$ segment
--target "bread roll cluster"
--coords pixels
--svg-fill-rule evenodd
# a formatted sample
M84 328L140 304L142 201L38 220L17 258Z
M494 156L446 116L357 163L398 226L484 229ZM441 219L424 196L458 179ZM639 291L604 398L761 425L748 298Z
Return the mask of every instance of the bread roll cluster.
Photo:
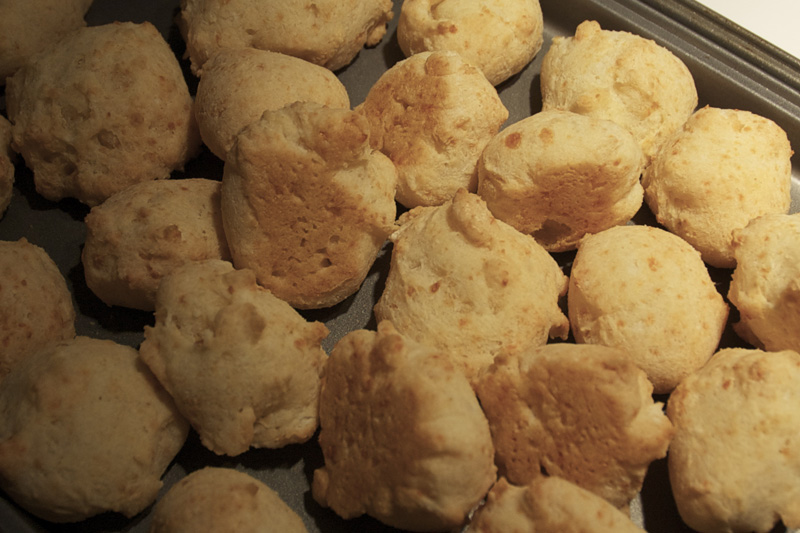
M28 197L55 209L68 207L83 224L79 266L70 271L26 239L0 241L0 488L15 504L45 522L77 522L110 512L137 519L150 533L255 528L266 524L282 531L313 531L324 512L347 528L393 528L411 531L643 531L629 515L655 462L669 470L668 494L685 524L698 531L768 531L778 522L800 528L796 402L800 364L797 214L789 214L793 193L790 136L774 121L748 111L699 106L693 75L678 56L652 40L585 20L570 34L544 39L544 14L537 0L404 0L365 0L257 3L247 0L181 0L175 22L186 53L182 62L151 23L121 22L68 29L61 39L11 66L0 35L0 74L5 67L8 127L0 120L0 212L18 216L14 168L30 168ZM77 320L95 309L137 318L141 341L134 346L86 335ZM542 107L514 119L501 95L539 55ZM302 506L289 508L286 489L264 481L279 448L291 453L305 482ZM342 80L381 41L383 64L360 102Z

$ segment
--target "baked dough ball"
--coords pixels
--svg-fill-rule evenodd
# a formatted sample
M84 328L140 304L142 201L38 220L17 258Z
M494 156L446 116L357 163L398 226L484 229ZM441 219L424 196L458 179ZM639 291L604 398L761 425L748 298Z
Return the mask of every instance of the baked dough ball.
M327 108L315 103L296 103L275 111L267 111L260 119L241 131L225 163L222 187L222 211L224 225L235 267L253 269L260 283L295 308L324 308L340 302L357 291L393 228L396 209L394 198L397 173L390 159L369 147L369 125L363 116L351 110Z
M800 376L800 354L791 350L776 352L734 348L720 350L706 366L680 384L670 397L666 411L675 426L675 435L669 450L668 467L672 490L679 513L686 524L701 533L722 531L767 533L780 519L790 531L800 527L800 445L797 438L797 429L800 425L800 390L797 386Z
M142 511L155 500L161 486L161 476L185 442L189 424L177 413L171 399L140 359L135 349L109 341L80 336L71 340L49 346L26 358L6 377L0 390L0 488L18 504L36 516L55 522L76 522L106 511L119 512L130 518Z
M20 360L50 344L73 338L75 334L75 320L76 314L71 295L62 273L46 251L23 238L17 241L0 241L0 382Z
M364 101L357 109L370 120L372 146L382 151L394 162L398 170L397 201L410 208L422 205L439 205L450 199L460 187L475 191L477 184L476 166L480 153L509 116L495 89L480 71L466 62L455 52L440 51L420 53L396 64L384 73L371 88Z
M566 337L570 326L559 306L559 300L566 292L568 280L552 257L532 239L493 217L480 198L461 189L451 201L441 206L416 208L399 218L400 228L390 237L393 244L390 268L383 292L374 309L377 320L390 320L401 333L448 353L456 364L472 379L490 365L495 355L503 351L516 352L543 344L551 337Z
M10 146L11 140L11 133L12 127L9 121L4 117L0 115L0 218L9 205L11 200L15 178L15 168L13 160L14 156Z
M692 75L684 63L670 51L651 40L627 32L603 30L596 21L584 21L577 28L574 36L556 36L544 57L541 69L541 87L544 109L561 109L614 121L629 130L641 146L647 160L652 159L666 139L683 124L695 109L698 102L697 92Z
M393 527L414 531L452 531L465 522L468 514L486 494L496 479L491 437L487 422L469 382L451 363L447 355L401 335L387 322L381 322L376 332L359 330L350 333L340 340L333 349L324 374L320 404L320 443L326 464L314 472L312 490L314 499L346 519L367 514Z
M200 178L150 181L136 184L114 195L100 205L93 208L85 218L87 233L82 253L83 272L88 286L106 305L115 305L149 311L153 311L157 287L162 277L178 266L190 261L209 259L230 259L227 243L223 228L220 201L221 182Z
M5 84L7 78L13 74L37 53L52 45L69 33L86 25L84 18L93 0L31 0L21 1L9 0L0 3L0 86Z
M186 533L235 531L239 532L272 531L284 533L303 533L307 531L302 520L280 497L273 489L251 475L230 468L218 467L206 467L190 474L171 487L155 506L148 533Z
M551 110L537 113L506 128L491 140L478 161L478 192L495 216L526 234L530 234L550 252L573 250L582 236L628 222L642 206L643 190L639 180L644 162L639 145L625 129L611 121L559 110Z
M657 394L669 393L685 377L704 365L717 349L728 317L728 306L716 288L698 252L679 237L662 229L648 226L619 226L585 238L581 243L572 265L568 294L568 309L571 328L576 342L616 347L624 351L632 361L645 371Z
M491 427L499 472L513 484L524 485L543 475L559 476L600 496L619 508L625 508L641 488L649 463L665 456L673 431L672 425L662 411L662 404L652 401L652 387L645 374L621 350L597 345L579 345L568 343L553 343L513 355L499 355L478 384L476 390Z
M346 88L330 70L293 56L252 48L228 48L215 53L206 64L198 84L195 102L195 114L202 139L213 153L224 160L233 143L235 135L244 127L259 119L264 111L278 109L296 101L312 101L331 107L350 109L350 101Z
M353 0L275 1L262 2L250 0L181 0L181 9L178 24L185 41L193 72L201 74L206 61L219 49L249 47L279 52L294 56L327 68L333 71L349 64L364 46L376 46L386 34L386 23L393 17L392 0Z
M533 60L543 45L543 17L539 0L493 0L489 1L465 0L405 0L402 5L397 28L398 44L407 57L426 51L450 50L458 53L481 70L492 85L497 85L518 73Z
M41 54L7 80L6 99L9 118L13 124L13 145L33 171L36 190L47 199L55 201L70 197L90 206L97 205L114 193L134 183L167 177L194 155L199 145L199 137L192 110L192 100L177 58L163 37L151 23L119 23L81 28Z
M714 267L731 268L735 266L732 231L745 227L752 219L764 214L787 213L791 203L791 147L785 131L773 121L747 111L704 107L693 114L683 127L671 137L643 176L642 181L645 188L645 200L660 223L689 242L700 251L705 261Z
M504 478L500 478L488 495L485 503L475 513L469 527L470 532L481 533L644 533L642 529L635 525L628 516L600 497L570 482L555 476L542 476L523 486L512 485Z
M308 322L287 304L256 284L255 275L250 270L235 270L228 261L210 260L190 263L177 268L163 278L157 294L155 326L145 326L145 338L140 347L141 356L174 399L179 410L193 426L205 446L217 454L238 455L253 447L275 448L308 440L317 429L320 375L327 357L320 344L329 332L320 322Z
M780 214L759 216L742 229L734 231L733 249L736 263L727 297L739 312L740 321L733 326L739 335L755 346L772 351L788 349L800 352L800 213L789 215Z

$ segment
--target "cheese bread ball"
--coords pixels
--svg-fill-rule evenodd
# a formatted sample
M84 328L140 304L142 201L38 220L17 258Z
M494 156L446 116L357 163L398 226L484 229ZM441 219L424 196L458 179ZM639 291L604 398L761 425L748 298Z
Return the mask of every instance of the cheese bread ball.
M205 467L191 473L170 488L156 504L148 533L196 533L202 531L236 531L241 532L254 531L272 531L284 533L307 533L301 518L280 497L277 492L250 474L225 467Z
M71 295L64 276L46 251L23 238L17 241L0 241L0 381L24 358L50 344L70 339L75 336L75 323L76 313Z
M642 529L635 525L628 516L599 496L559 477L553 476L542 476L523 486L512 485L502 476L489 493L485 503L476 510L468 530L475 533L499 533L504 532L529 533L644 533Z
M468 61L480 68L492 85L497 85L518 73L533 60L543 45L543 17L539 0L493 0L489 1L465 0L406 0L402 3L397 30L398 44L407 57L426 51L447 50L457 52Z
M393 244L390 268L383 291L374 309L377 320L389 320L403 334L448 353L471 380L492 363L494 357L500 352L517 352L546 343L549 337L566 337L570 326L559 305L559 300L566 292L568 281L556 262L535 240L494 218L479 197L461 189L451 202L435 207L420 207L406 213L399 220L400 228L390 237Z
M666 139L683 124L695 109L698 102L697 92L692 75L684 63L670 51L653 41L628 32L603 30L596 21L586 20L577 27L574 36L556 36L544 57L541 69L541 87L544 110L561 109L614 121L630 131L640 145L647 160L652 159Z
M320 404L320 444L326 464L314 472L312 490L313 499L347 519L367 514L390 526L411 531L452 531L461 526L495 481L494 451L488 424L469 382L451 363L446 353L415 342L395 330L389 322L381 322L376 331L357 330L343 337L333 349L324 374Z
M193 72L201 75L205 62L220 48L255 48L283 53L297 57L335 71L349 64L364 46L376 46L386 34L386 23L393 17L392 0L313 0L294 1L222 0L182 0L178 24L187 46L187 52Z
M157 295L154 326L145 326L145 338L140 347L141 357L175 400L177 408L193 426L205 446L217 454L238 455L253 447L275 448L308 440L317 429L320 376L327 356L319 344L329 331L322 323L308 322L288 305L257 284L253 273L248 270L235 270L228 261L209 260L190 263L177 268L162 279Z
M362 115L350 110L327 108L315 103L296 103L278 110L265 112L262 118L241 131L225 163L222 187L222 213L224 226L235 267L254 269L259 283L296 308L321 308L333 306L356 292L364 280L393 227L396 209L394 198L397 174L392 161L369 146L369 125Z
M63 198L75 198L89 206L97 205L116 192L135 183L168 177L194 155L199 145L199 137L192 111L192 99L176 56L153 24L145 23L117 23L83 28L74 32L36 57L7 81L6 100L9 118L13 124L13 146L33 171L36 190L48 200L57 201Z
M733 249L736 265L729 288L728 297L739 313L739 322L733 326L741 336L753 345L772 351L789 349L800 352L800 214L773 214L756 218L744 228L734 231Z
M195 102L195 114L200 134L205 144L215 155L224 160L233 143L235 136L241 129L260 118L264 111L278 109L297 101L314 101L326 106L350 109L350 102L346 88L330 70L293 56L252 48L226 48L216 52L206 64L198 84Z
M398 63L384 73L371 88L364 101L357 109L367 117L370 123L372 146L386 154L398 169L397 201L406 207L439 205L452 198L460 187L474 192L477 185L476 165L481 152L507 119L508 114L495 89L478 69L466 62L454 51L421 52Z
M568 295L568 309L571 328L576 342L617 347L624 351L630 359L645 371L657 394L668 393L684 378L704 365L717 349L728 317L728 306L716 288L698 252L679 237L662 229L649 226L619 226L585 238L581 243L572 265Z
M753 219L761 215L787 213L791 203L791 147L785 131L773 121L747 111L704 107L693 114L683 127L672 136L643 175L642 182L645 188L645 200L661 224L686 240L702 253L704 261L715 267L731 268L735 266L733 247L733 231L743 228Z
M730 348L719 351L704 368L690 376L675 389L668 402L667 413L675 428L675 435L669 450L668 467L673 496L682 520L697 532L706 533L722 531L767 533L780 519L789 531L800 527L800 446L796 431L800 424L800 391L797 386L800 376L800 354L794 351L765 352L754 349Z
M553 252L573 250L584 235L597 232L629 221L642 206L643 190L639 180L644 161L639 145L625 129L613 122L566 111L550 110L540 112L507 127L489 142L478 161L478 192L495 216L524 233L532 235L546 250Z
M117 193L98 206L94 207L85 218L87 233L82 253L84 275L88 286L97 297L107 304L149 311L153 311L157 288L161 278L175 268L187 262L208 259L231 259L222 223L220 196L221 185L218 181L200 178L141 182Z
M7 77L11 76L37 53L54 44L69 33L86 25L84 18L93 0L30 0L20 1L8 0L0 3L0 86L4 85Z
M499 356L478 383L476 390L491 427L499 473L514 484L524 485L543 475L559 476L605 499L618 508L625 508L641 488L649 463L665 456L673 431L672 425L662 411L662 404L652 401L652 387L644 372L618 349L597 345L553 343L517 354Z
M0 218L9 205L11 200L15 178L14 154L10 146L12 126L8 120L4 117L0 115Z
M136 349L110 341L79 336L71 340L49 346L26 358L6 377L0 390L0 486L10 498L32 514L51 522L76 522L107 511L117 512L131 518L153 503L162 485L161 477L184 443L188 433L188 424L177 412L171 398L139 358Z

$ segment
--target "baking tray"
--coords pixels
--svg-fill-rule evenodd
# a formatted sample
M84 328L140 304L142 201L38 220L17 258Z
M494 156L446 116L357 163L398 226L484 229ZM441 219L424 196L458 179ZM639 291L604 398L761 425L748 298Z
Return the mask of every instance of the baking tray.
M585 19L596 19L603 28L628 31L653 39L678 55L693 72L701 105L745 109L772 119L785 129L795 150L800 146L800 61L691 0L540 0L545 19L544 48L527 68L498 87L499 95L509 110L508 125L541 110L539 74L542 59L554 35L573 35L576 26ZM74 296L77 334L111 339L137 348L143 337L143 327L153 323L153 314L104 305L86 286L79 257L85 236L83 220L89 209L75 200L47 201L35 192L30 171L18 160L15 189L11 204L0 220L0 240L14 240L24 237L45 249L61 269ZM309 532L397 532L368 517L345 521L315 503L310 494L310 481L313 471L324 463L316 440L278 450L251 450L235 458L217 456L203 447L193 432L165 475L162 493L187 473L206 466L225 466L248 472L271 486L303 519ZM115 21L151 22L160 30L182 62L191 91L197 85L183 57L185 46L174 22L180 0L96 0L86 17L90 26ZM332 333L323 344L328 352L340 337L355 329L376 327L371 308L381 291L388 268L391 250L385 245L359 293L330 309L301 312L307 319L324 321ZM0 493L0 532L147 532L152 506L130 520L111 512L76 524L52 524L33 517ZM639 497L632 502L631 513L634 521L651 532L691 532L680 520L671 495L664 459L652 464ZM348 89L353 107L363 101L370 87L388 67L404 57L396 41L396 15L378 47L363 50L352 64L336 73ZM174 176L221 179L223 164L206 150ZM800 211L800 163L796 154L793 160L792 212ZM731 270L709 269L722 294L726 294ZM720 346L745 346L729 327ZM644 206L634 219L635 223L655 224L653 216ZM567 274L574 253L554 254ZM778 524L774 532L793 531ZM0 97L0 109L5 115L5 103ZM395 0L395 14L399 12L400 0Z

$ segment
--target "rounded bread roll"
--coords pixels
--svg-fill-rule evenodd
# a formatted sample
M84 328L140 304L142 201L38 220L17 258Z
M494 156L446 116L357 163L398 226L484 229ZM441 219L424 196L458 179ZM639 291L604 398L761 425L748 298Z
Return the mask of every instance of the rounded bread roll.
M265 110L275 110L297 101L313 101L326 106L350 109L350 101L346 88L330 70L293 56L252 48L224 48L215 53L205 65L197 87L194 110L200 134L205 144L215 155L224 160L233 144L235 136L241 129L260 118Z
M649 226L620 226L586 237L581 243L572 265L568 295L568 310L571 328L576 342L597 344L619 348L636 364L645 371L657 394L669 393L684 378L704 365L717 349L728 317L729 308L715 286L698 252L682 239L662 229Z
M308 322L291 307L258 285L251 270L235 270L230 263L218 259L188 263L175 269L161 280L156 299L155 325L145 327L145 337L140 347L141 357L174 399L177 407L197 431L204 446L218 454L238 455L253 447L275 448L308 440L317 429L320 376L327 356L319 344L329 331L320 322Z
M792 150L786 132L773 121L747 111L704 107L692 115L681 129L671 137L642 176L646 201L659 223L686 240L701 252L704 261L715 267L730 268L735 266L732 231L745 227L752 219L765 214L788 213L791 202Z
M684 123L697 106L698 98L694 80L687 66L670 51L653 41L628 32L603 30L596 21L587 20L577 26L574 36L555 36L544 58L541 69L541 87L544 110L561 109L614 121L628 130L640 144L646 160L652 159L666 139Z
M492 85L497 85L518 73L533 60L543 45L543 16L539 0L494 0L488 1L466 0L406 0L402 3L397 30L398 43L406 57L426 51L449 50L458 53L481 70Z
M294 56L335 71L349 64L364 46L376 46L386 34L386 23L393 17L392 0L317 0L313 2L236 0L182 0L178 24L186 43L192 71L201 75L205 62L220 48L242 48L249 47L278 52Z
M800 397L800 354L793 351L768 352L730 347L715 354L707 365L681 383L670 396L666 412L676 428L668 457L668 471L673 494L679 513L686 524L701 533L723 531L767 533L780 519L788 529L800 528L800 446L797 439L797 429L800 425L800 412L797 408Z
M192 111L192 99L177 58L163 37L151 23L117 23L81 28L37 56L7 81L6 100L9 118L13 124L13 146L33 171L36 190L48 200L56 201L69 197L91 206L97 205L116 192L135 183L168 177L196 153L200 141Z
M31 0L19 1L9 0L0 3L0 87L6 83L6 78L12 75L37 53L55 44L69 33L86 25L84 18L93 0Z
M489 493L484 504L477 509L469 526L469 531L476 533L538 533L546 532L573 533L644 533L642 529L635 525L628 516L602 498L570 482L555 476L541 476L524 486L511 485L506 478L501 477Z
M82 253L85 281L94 294L108 305L115 305L148 311L153 311L157 288L162 277L178 266L187 262L208 259L230 259L222 222L220 199L220 181L200 178L150 181L136 184L114 195L100 205L93 208L85 218L87 233Z
M477 185L476 165L480 154L509 116L495 89L478 69L466 62L454 51L421 52L398 63L382 74L357 110L369 118L372 146L387 155L398 169L397 201L408 208L424 205L439 205L452 198L460 187L474 192Z
M570 325L559 307L559 300L566 292L568 281L556 262L536 241L493 217L480 197L461 189L452 201L436 207L420 207L405 213L399 220L400 227L390 238L393 244L390 268L383 291L374 309L377 321L390 320L400 333L448 353L455 364L472 380L491 364L494 357L501 352L516 352L543 344L551 337L566 337Z
M273 489L250 474L225 467L205 467L189 474L171 487L155 506L148 533L175 533L222 532L274 531L284 533L306 533L306 529L300 516L288 506Z
M295 103L278 110L265 112L262 118L241 131L225 163L222 187L222 217L235 267L253 269L260 284L296 308L321 308L335 305L356 292L364 280L393 227L396 210L394 196L397 174L389 158L369 147L369 125L363 116L351 110L327 108L315 103Z
M50 344L71 339L76 335L75 324L76 313L71 295L65 279L58 267L45 250L23 238L17 241L0 241L0 381L24 358Z
M22 507L36 516L52 522L77 522L107 511L118 512L131 518L153 503L162 485L161 477L184 443L188 433L188 424L177 412L170 397L139 358L135 349L106 340L78 336L73 339L49 346L26 358L6 377L0 390L0 488Z
M413 341L397 332L389 322L380 322L376 332L361 330L350 332L338 342L332 351L324 374L320 402L320 443L326 465L314 471L312 490L314 499L347 520L365 513L390 526L413 531L453 531L464 523L470 511L486 494L496 478L491 437L487 422L469 382L451 363L446 354Z
M800 212L791 215L777 214L761 216L753 220L744 228L734 231L733 251L736 262L727 296L739 313L739 322L733 325L738 334L753 345L772 351L790 349L800 353Z
M640 147L627 130L611 121L559 110L550 110L537 113L507 127L489 142L478 161L478 192L495 216L524 233L532 235L547 251L557 252L575 249L582 237L629 221L642 206L643 190L639 180L644 162Z
M492 431L499 473L514 484L524 485L543 475L559 476L605 499L618 508L625 508L640 490L650 462L665 456L673 431L672 425L662 411L662 404L652 401L652 387L645 374L618 349L597 345L553 343L516 354L499 356L477 384L476 390Z

